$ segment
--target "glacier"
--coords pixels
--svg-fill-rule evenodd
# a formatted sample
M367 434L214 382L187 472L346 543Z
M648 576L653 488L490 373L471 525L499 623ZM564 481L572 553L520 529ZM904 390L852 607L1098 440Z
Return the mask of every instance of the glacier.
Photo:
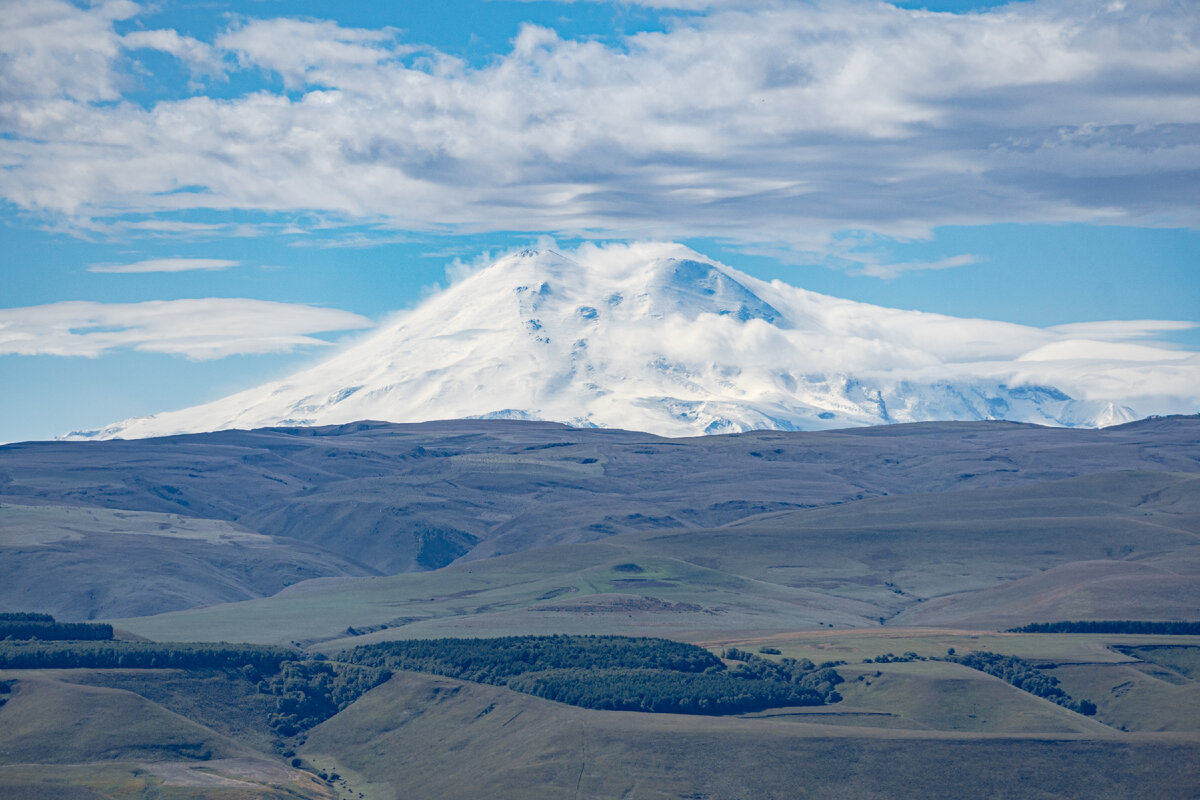
M1008 420L1058 426L1101 427L1157 413L1193 413L1200 405L1200 354L1159 344L1115 341L1138 336L1138 323L1091 323L1045 328L882 307L819 294L778 281L762 281L674 243L584 245L567 255L551 249L515 251L455 282L411 310L396 315L333 356L284 378L191 408L124 420L98 430L73 432L62 439L136 438L239 428L315 426L369 419L401 423L454 418L501 418L558 421L573 426L622 428L675 437L762 429L811 430L933 420Z

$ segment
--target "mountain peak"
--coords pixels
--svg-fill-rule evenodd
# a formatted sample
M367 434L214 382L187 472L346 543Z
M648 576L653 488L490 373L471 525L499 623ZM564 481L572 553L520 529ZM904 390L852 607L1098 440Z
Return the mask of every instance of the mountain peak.
M772 325L787 327L784 315L745 286L730 274L711 263L687 259L665 258L650 264L646 293L659 306L649 312L658 314L681 313L692 318L702 313L712 313L721 316L731 316L742 322L757 318Z
M1054 360L1055 346L1071 332L881 308L753 278L676 244L585 246L568 256L548 249L512 252L460 281L323 362L288 377L202 406L123 422L69 438L137 437L232 428L337 424L366 418L402 422L471 417L550 420L581 426L619 427L670 435L735 432L756 429L818 429L937 419L1010 419L1041 424L1099 426L1127 421L1144 402L1143 414L1195 410L1200 379L1200 356L1139 346L1140 362L1124 360L1119 368L1138 375L1119 393L1121 374L1077 358Z

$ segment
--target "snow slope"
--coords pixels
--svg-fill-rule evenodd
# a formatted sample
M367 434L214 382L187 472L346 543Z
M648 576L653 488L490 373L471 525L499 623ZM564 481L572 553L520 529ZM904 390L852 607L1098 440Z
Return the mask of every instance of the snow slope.
M1200 354L1133 340L1162 329L1163 323L1092 323L1048 329L893 309L848 301L750 277L677 244L583 246L570 257L548 250L510 254L398 316L331 358L288 377L199 406L120 422L100 430L74 433L65 438L133 438L234 428L332 424L364 419L407 421L470 417L499 417L555 420L578 426L618 427L675 436L763 429L818 429L937 419L1008 419L1052 425L1103 426L1154 413L1193 413L1200 405Z

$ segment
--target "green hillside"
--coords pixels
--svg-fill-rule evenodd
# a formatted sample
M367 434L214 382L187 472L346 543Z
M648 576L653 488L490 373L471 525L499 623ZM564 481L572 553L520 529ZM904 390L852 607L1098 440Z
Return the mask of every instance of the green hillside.
M733 798L989 797L1000 798L1187 798L1200 787L1200 745L1194 740L1169 740L1069 733L1060 727L1053 733L1015 736L886 730L799 723L787 720L706 718L580 710L496 688L405 673L313 731L302 750L304 757L325 769L336 770L368 798L423 797L551 798L692 797Z
M580 797L617 798L635 794L714 798L969 796L976 790L993 797L1189 797L1200 789L1200 684L1192 674L1200 637L1126 634L1018 634L879 628L814 631L706 642L709 651L667 641L587 639L576 653L569 638L469 642L405 641L359 649L346 657L370 664L400 656L419 669L468 671L491 684L403 671L298 736L280 736L271 683L248 677L244 668L0 670L0 680L13 688L0 712L0 797L191 797L406 797L485 796L499 798L553 797L578 790ZM746 662L837 657L839 700L816 706L779 706L721 717L585 709L530 696L528 678L578 669L599 676L610 663L639 660L631 675L655 664L712 673L724 653L724 669L740 670ZM1096 701L1097 716L1086 717L963 665L939 659L949 653L1008 652L1058 678L1071 697ZM1030 796L1030 768L1054 773Z

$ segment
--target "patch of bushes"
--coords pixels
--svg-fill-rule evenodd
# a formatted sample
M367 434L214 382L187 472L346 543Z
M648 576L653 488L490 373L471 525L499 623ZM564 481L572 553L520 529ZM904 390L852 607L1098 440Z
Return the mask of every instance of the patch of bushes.
M789 684L816 691L831 702L841 699L832 688L844 680L834 668L845 662L827 662L817 665L807 658L785 658L775 661L738 649L726 649L724 658L741 662L728 674L735 678L759 680Z
M274 713L269 716L268 723L272 730L280 736L293 736L322 722L348 706L366 692L389 679L392 673L385 669L313 660L284 662L278 672L261 681L258 686L260 692L274 696L276 700Z
M1039 670L1031 663L1016 656L985 652L979 652L966 655L948 655L946 660L964 665L997 677L1018 688L1086 716L1094 716L1097 709L1093 702L1086 700L1074 700L1060 687L1058 679Z
M913 651L906 651L903 655L899 656L892 653L887 653L871 658L867 658L863 659L863 663L903 663L928 660L927 657L920 655ZM949 653L953 654L952 649Z

